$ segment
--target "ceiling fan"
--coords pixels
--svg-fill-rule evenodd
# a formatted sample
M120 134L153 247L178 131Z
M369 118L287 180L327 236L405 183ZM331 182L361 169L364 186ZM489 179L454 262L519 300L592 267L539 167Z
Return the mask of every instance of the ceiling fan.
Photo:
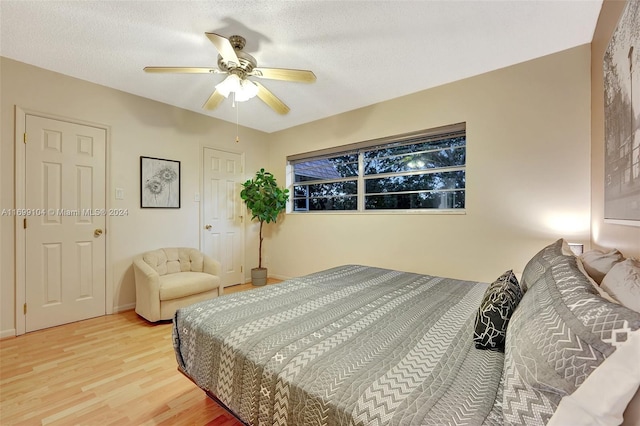
M204 33L218 50L218 68L198 67L161 67L155 66L145 67L144 71L154 73L204 73L227 74L227 78L217 85L215 90L202 107L212 111L227 97L232 93L235 101L245 101L257 95L260 99L279 114L287 114L291 109L279 99L270 91L257 81L251 80L247 77L255 77L265 79L310 83L316 81L316 77L312 71L306 70L275 68L267 68L257 67L257 62L254 57L243 51L246 41L242 36L236 35L227 38L214 33Z

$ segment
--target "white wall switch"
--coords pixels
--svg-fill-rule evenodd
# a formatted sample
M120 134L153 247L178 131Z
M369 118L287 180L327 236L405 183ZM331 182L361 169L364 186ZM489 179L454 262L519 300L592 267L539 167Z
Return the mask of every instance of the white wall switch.
M197 191L194 196L194 200L195 202L199 202L200 200L200 195Z
M122 188L116 188L115 191L115 199L119 200L123 200L124 198L124 189Z

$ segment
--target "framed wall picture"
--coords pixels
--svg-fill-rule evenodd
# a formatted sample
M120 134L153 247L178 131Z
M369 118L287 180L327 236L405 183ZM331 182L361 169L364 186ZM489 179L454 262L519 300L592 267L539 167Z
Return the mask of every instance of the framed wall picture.
M171 160L140 156L141 196L141 208L180 208L180 161Z
M640 226L640 32L637 27L640 20L640 2L629 0L616 28L604 56L603 66L605 106L605 221L636 226Z

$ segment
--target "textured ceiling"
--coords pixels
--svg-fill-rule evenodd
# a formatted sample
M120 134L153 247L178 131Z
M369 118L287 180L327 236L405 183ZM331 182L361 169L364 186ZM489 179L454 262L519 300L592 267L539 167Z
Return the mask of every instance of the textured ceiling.
M9 58L235 123L237 115L241 125L267 132L276 131L486 72L591 42L602 0L416 1L22 1L0 0L0 54ZM144 66L217 66L217 51L204 32L215 32L227 37L238 33L247 39L245 50L256 58L259 66L314 70L318 80L312 84L259 80L292 109L286 116L278 115L257 98L241 104L236 112L228 99L212 112L200 108L224 76L212 74L149 74L142 71Z

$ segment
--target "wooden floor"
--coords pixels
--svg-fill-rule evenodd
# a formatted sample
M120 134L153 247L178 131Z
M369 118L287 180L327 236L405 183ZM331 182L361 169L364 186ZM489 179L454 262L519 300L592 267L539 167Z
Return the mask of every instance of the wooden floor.
M171 322L152 324L141 318L133 310L38 331L0 341L0 425L198 425L239 426L242 425L178 371L172 344ZM225 288L225 294L252 289L251 283Z

